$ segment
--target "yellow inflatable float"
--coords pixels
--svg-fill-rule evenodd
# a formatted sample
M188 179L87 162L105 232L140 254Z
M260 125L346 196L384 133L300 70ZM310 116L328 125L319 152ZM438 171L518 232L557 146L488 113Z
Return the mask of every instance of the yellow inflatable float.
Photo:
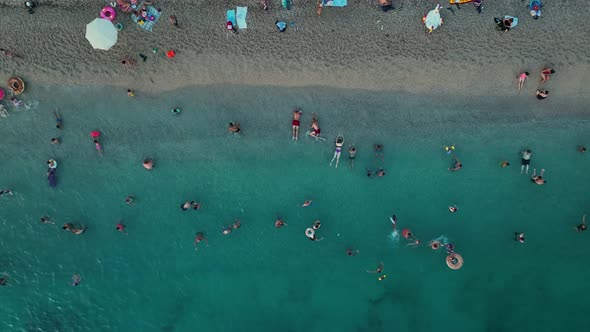
M474 0L449 0L449 3L452 4L463 4L472 2Z

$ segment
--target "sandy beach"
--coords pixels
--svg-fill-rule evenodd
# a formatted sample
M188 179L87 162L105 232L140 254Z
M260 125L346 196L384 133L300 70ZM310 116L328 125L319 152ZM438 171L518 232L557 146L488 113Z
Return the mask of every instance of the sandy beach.
M579 25L585 20L584 1L545 1L542 18L533 21L527 10L528 2L504 0L486 1L484 11L479 15L470 3L459 8L444 3L441 12L445 24L429 35L421 21L422 16L436 5L434 1L394 1L395 10L384 13L377 6L366 1L352 1L344 8L325 7L321 17L317 17L314 1L293 1L292 10L284 10L277 1L265 12L257 1L156 1L154 6L162 9L162 18L151 33L140 29L129 17L119 12L115 21L125 24L117 44L109 51L94 50L85 38L85 25L96 18L105 1L43 1L31 16L19 0L2 0L0 4L2 14L0 47L22 54L23 59L0 58L0 80L4 81L11 75L20 75L29 83L56 83L66 85L115 85L157 92L191 85L230 84L289 86L317 85L342 88L376 89L417 93L467 95L516 95L516 77L520 71L530 71L532 76L524 91L534 93L539 71L546 65L558 69L547 88L562 96L585 96L588 91L590 62L589 35ZM225 10L248 5L247 27L232 35L225 28ZM497 30L492 19L506 14L520 17L518 27L506 33ZM273 24L277 19L295 23L297 30L290 25L285 33L279 33ZM134 69L124 68L119 62L127 55L139 61ZM179 28L172 27L166 19L171 14L178 16ZM172 59L165 58L163 50L175 49L178 55ZM144 63L138 56L141 52L149 57ZM152 54L152 47L160 48L158 54Z

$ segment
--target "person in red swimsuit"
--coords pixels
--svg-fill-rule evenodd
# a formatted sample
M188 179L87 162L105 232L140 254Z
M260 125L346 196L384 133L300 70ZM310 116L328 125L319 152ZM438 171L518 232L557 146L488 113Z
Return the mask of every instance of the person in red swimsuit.
M312 123L311 126L311 130L309 134L310 136L315 138L319 138L321 130L319 127L318 121L315 113L313 113Z
M300 123L300 117L302 113L302 109L298 108L293 111L292 130L292 140L298 140L298 136Z

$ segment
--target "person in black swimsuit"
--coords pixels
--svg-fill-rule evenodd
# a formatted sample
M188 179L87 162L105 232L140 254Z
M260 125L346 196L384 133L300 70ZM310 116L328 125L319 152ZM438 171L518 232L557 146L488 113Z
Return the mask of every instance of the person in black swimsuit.
M583 215L582 223L580 224L576 227L574 227L575 230L579 232L583 232L583 231L587 230L586 219L586 215Z

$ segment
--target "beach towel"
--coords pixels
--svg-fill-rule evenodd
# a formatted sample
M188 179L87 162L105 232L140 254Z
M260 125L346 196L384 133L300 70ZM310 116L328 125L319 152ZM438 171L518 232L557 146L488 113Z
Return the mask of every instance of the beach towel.
M321 5L324 6L343 7L347 5L347 0L322 0L322 1Z
M226 22L232 22L232 24L235 28L236 24L236 15L235 10L227 10L226 17Z
M141 14L137 15L133 14L131 16L132 20L137 23L140 27L146 30L152 32L153 28L157 22L161 14L157 9L152 6L147 6L146 8L147 16L146 18L142 17Z
M237 23L239 29L246 29L247 27L246 19L247 13L247 7L237 7L236 13L236 17Z

